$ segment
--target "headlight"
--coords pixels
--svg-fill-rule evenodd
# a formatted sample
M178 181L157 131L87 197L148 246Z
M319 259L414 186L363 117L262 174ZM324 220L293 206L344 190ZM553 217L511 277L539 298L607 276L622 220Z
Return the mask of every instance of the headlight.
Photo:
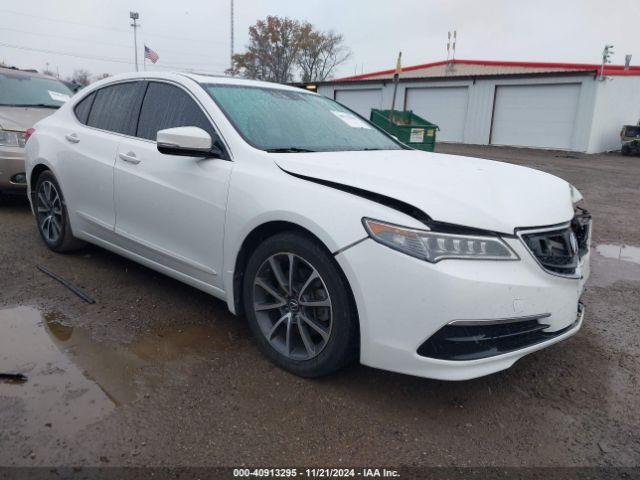
M11 131L5 130L0 130L0 145L4 146L21 147L25 147L25 137L24 132Z
M485 236L444 233L426 230L413 229L394 225L370 219L364 218L363 223L371 238L384 245L412 256L434 263L446 259L520 260L517 254L501 239L497 236Z

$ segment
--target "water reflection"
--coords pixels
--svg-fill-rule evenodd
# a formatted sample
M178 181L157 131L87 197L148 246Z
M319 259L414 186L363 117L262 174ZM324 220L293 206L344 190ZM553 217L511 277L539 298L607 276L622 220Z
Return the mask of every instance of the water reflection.
M56 434L71 434L107 415L119 406L136 400L142 386L152 388L164 382L163 372L172 368L172 361L192 356L203 357L238 348L238 342L222 329L216 329L214 325L191 325L151 331L132 343L124 345L96 341L87 330L72 327L63 316L54 312L42 313L34 307L18 307L0 310L0 373L23 373L28 379L23 383L0 382L0 405L13 405L8 409L0 408L0 416L12 416L10 423L23 432L35 433L44 428L54 428Z

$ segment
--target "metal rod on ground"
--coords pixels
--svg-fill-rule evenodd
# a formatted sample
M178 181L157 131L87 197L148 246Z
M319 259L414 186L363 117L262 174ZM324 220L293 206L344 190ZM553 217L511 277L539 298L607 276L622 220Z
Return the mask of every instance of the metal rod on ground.
M37 268L41 271L60 283L74 293L84 301L90 304L94 304L95 300L86 293L80 289L76 287L62 277L40 265L37 265Z
M11 373L0 373L0 380L6 380L12 382L17 382L22 383L27 381L27 377L24 375L19 373L15 374Z
M394 114L399 78L401 71L401 58L402 52L399 52L396 68L393 79L394 83L394 87L392 101L391 109L389 115L389 120L393 122L394 120Z

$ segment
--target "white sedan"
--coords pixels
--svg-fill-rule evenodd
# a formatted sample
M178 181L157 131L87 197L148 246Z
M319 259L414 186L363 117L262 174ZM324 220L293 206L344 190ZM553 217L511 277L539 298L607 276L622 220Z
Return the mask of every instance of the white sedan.
M261 82L190 74L144 72L113 77L91 85L30 131L27 143L27 175L32 206L43 241L55 252L72 250L89 241L225 300L231 312L246 316L259 348L278 366L307 378L328 374L358 359L364 365L425 377L454 380L469 379L505 369L525 355L565 339L580 330L583 311L579 301L589 270L590 215L578 206L580 193L564 180L536 170L493 161L417 151L407 147L336 102L297 88Z

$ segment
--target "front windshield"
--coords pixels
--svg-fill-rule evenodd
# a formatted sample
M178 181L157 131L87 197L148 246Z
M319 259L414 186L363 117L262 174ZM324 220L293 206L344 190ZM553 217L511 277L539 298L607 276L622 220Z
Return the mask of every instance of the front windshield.
M65 85L54 79L26 75L21 73L0 72L0 106L41 107L59 108L69 99L72 93Z
M402 147L370 124L337 103L324 97L302 91L232 85L204 84L204 88L219 106L242 136L253 146L266 151L277 152L335 151L374 150L396 150Z
M625 126L624 129L624 134L622 134L626 137L636 137L640 136L640 126Z

